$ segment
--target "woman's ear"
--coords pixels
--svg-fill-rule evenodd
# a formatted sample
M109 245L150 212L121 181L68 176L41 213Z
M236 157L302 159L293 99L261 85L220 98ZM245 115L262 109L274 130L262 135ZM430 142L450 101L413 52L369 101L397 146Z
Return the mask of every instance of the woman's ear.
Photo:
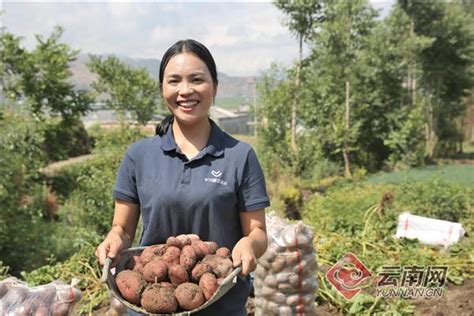
M213 94L214 100L217 94L217 92L218 84L214 84L213 86L214 88Z

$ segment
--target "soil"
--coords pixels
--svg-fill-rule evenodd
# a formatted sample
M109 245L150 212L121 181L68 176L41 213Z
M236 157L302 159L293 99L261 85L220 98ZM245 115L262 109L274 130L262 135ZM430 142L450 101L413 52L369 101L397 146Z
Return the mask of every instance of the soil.
M468 279L461 285L457 285L449 284L442 298L438 299L418 299L410 302L415 306L415 315L420 315L445 316L450 315L463 316L474 315L474 279Z

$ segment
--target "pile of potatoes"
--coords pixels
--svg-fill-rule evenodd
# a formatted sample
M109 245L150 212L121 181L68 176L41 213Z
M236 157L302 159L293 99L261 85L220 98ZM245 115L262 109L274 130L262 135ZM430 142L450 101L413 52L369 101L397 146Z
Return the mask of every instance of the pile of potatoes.
M78 289L73 286L60 281L54 281L44 285L29 288L26 283L19 280L13 277L10 277L0 282L0 314L3 315L27 316L31 315L42 316L66 316L72 314L74 306L81 299L82 294Z
M150 313L171 313L194 310L202 305L214 295L222 281L233 269L230 250L225 247L219 248L215 242L200 240L199 236L192 234L167 238L166 244L153 245L145 248L141 254L129 258L125 270L120 271L116 276L117 287L123 298L129 302L144 309Z
M281 316L292 315L315 315L315 292L318 286L316 275L317 264L315 257L315 250L313 244L313 231L301 222L290 224L275 215L267 215L266 219L269 242L267 250L263 256L258 259L258 264L255 273L255 316L277 315Z

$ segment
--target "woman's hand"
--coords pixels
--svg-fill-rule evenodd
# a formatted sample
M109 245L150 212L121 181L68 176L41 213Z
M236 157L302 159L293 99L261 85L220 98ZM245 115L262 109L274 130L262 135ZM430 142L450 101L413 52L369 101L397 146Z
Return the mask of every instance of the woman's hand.
M104 265L107 257L114 259L118 256L117 255L121 250L130 246L131 241L130 239L120 226L113 226L111 230L108 234L104 241L98 246L95 253L96 257L101 265Z
M232 253L232 259L235 267L242 265L242 270L241 274L245 276L256 269L257 263L257 259L266 251L267 245L267 241L264 208L247 212L240 212L240 218L242 231L244 237L240 239L234 247Z
M114 259L116 258L118 253L123 249L130 247L132 243L138 221L139 215L138 205L120 200L115 200L115 207L114 216L112 228L105 239L97 248L95 254L101 266L104 265L107 257Z
M232 258L234 267L241 266L242 268L241 275L245 276L256 269L257 264L257 260L252 246L251 240L247 237L242 237L237 243L233 249L232 254Z

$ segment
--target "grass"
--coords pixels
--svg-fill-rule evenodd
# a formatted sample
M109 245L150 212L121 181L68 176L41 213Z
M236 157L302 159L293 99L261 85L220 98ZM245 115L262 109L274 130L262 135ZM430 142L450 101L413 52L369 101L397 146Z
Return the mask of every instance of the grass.
M474 165L466 164L460 164L456 165L427 166L403 171L388 173L378 173L370 176L366 179L370 183L383 184L387 183L396 184L408 181L426 181L435 177L467 186L474 187Z

